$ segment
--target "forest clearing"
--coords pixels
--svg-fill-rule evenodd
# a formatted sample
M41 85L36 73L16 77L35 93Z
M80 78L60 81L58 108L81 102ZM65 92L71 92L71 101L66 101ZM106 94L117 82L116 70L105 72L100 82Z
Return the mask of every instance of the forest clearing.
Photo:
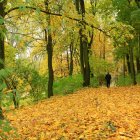
M112 87L108 89L104 87L100 88L87 88L77 91L76 93L65 96L54 97L48 100L44 100L34 105L27 106L22 108L18 110L11 111L8 113L6 113L7 118L9 119L13 127L17 128L17 131L19 135L19 140L75 140L135 140L139 140L140 138L140 92L140 86L133 86L129 87Z

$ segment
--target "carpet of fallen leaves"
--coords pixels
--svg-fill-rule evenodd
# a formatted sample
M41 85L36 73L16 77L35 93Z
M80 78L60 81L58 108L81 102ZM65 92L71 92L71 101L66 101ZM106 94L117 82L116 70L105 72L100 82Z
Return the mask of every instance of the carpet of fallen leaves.
M105 88L95 88L97 89L90 88L86 88L76 92L76 93L61 97L59 96L46 100L44 100L34 105L27 106L18 110L13 111L6 114L8 118L14 127L17 128L17 132L20 136L16 140L130 140L140 140L140 86L132 86L130 87L113 87L108 89L104 87Z

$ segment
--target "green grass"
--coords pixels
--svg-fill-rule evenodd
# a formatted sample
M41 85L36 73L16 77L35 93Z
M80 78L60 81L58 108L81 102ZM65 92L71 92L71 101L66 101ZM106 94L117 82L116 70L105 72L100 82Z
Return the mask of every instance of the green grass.
M79 75L75 75L71 76L58 79L55 81L54 82L54 94L57 95L65 95L73 92L81 88L82 88L82 77L79 73Z
M124 86L131 85L132 84L132 80L130 76L129 75L124 78L123 76L119 76L117 81L116 84L118 86Z
M81 89L83 86L82 87L83 79L81 74L79 74L71 76L58 79L55 81L54 80L54 85L53 87L54 91L54 95L66 95L70 93L72 93L77 90ZM99 82L97 77L93 77L92 79L91 77L91 83L90 87L99 87Z
M138 74L136 79L138 84L140 84L140 74Z
M81 74L76 74L78 75L75 75L67 77L60 78L54 81L53 89L54 95L61 95L61 96L65 95L70 94L82 88L83 88L82 83L83 83L83 79ZM118 79L118 81L116 83L117 86L125 86L132 85L132 81L130 76L126 76L125 79L123 76L119 76ZM32 104L34 101L33 97L29 96L28 97L24 99L20 99L20 106L25 106L29 104ZM92 77L91 78L91 83L90 87L94 87L95 88L100 87L99 82L99 78L96 76ZM42 93L38 96L40 96L39 100L47 99L46 98L46 94L44 93ZM138 75L137 76L137 83L140 84L140 74ZM105 85L105 83L102 84ZM13 102L12 103L13 105Z
M90 82L91 80L90 85L90 86L95 88L105 85L105 83L104 76L102 74L99 78L98 76L91 77ZM99 79L102 80L102 85L100 85L99 80Z
M127 86L132 85L132 80L130 75L128 75L124 78L123 76L119 76L118 79L118 81L116 83L117 86ZM140 75L139 73L136 77L137 84L140 84Z

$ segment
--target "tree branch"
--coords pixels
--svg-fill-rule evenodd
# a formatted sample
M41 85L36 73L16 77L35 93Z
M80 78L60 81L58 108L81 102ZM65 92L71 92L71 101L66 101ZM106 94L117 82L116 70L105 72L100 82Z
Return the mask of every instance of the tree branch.
M98 30L104 33L105 35L110 37L107 33L107 32L97 27L96 27L92 24L90 24L84 20L84 21L81 19L74 18L66 15L65 17L71 20L78 21L76 22L82 23L90 27ZM39 9L41 13L42 11L42 13L49 14L55 16L61 17L64 15L60 14L54 13L47 11ZM15 7L13 8L12 8L6 12L6 15L15 10L17 10L21 7ZM32 9L33 10L37 10L37 8L35 7L28 6L24 6L24 8Z
M61 14L53 13L40 9L39 8L40 12L42 12L43 13L52 15L57 16L63 16ZM21 8L19 7L16 7L12 8L6 12L6 15L15 10L17 10ZM38 8L29 6L24 6L24 8L35 10L39 9Z

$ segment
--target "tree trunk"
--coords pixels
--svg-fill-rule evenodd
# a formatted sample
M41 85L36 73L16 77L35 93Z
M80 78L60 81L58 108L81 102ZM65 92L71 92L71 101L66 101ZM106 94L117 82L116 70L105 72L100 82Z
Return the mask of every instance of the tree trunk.
M0 25L1 27L2 28L3 28L1 32L0 30L0 70L4 68L4 62L5 58L4 49L4 37L2 32L6 31L5 30L4 22ZM3 20L5 16L5 5L7 4L7 0L3 0L5 1L0 2L0 19ZM3 116L1 104L0 105L0 119L4 119L4 116ZM0 99L1 101L1 97Z
M53 81L54 77L53 79L53 74L52 59L53 54L52 41L52 36L50 35L48 35L48 42L47 46L48 58L48 67L49 73L48 88L48 97L49 99L52 95L53 97Z
M69 49L67 49L67 63L68 73L70 71L70 67L69 56Z
M46 48L48 55L48 71L49 75L48 86L48 97L49 99L52 95L53 97L53 82L54 78L53 69L52 63L53 51L52 39L51 30L51 20L50 13L47 17L48 28L49 26L48 30L45 30L45 39L47 43ZM47 4L49 4L48 0L45 0L45 5L47 13L49 10L49 5Z
M2 33L0 31L0 69L3 69L4 67L4 58L5 60L4 51L4 37L2 37Z
M83 53L83 48L82 35L82 29L79 30L80 40L80 60L81 72L83 76L83 80L84 78L84 66Z
M130 62L129 55L130 54L126 54L127 65L128 73L131 74Z
M123 76L125 79L125 57L124 55L123 62Z
M63 67L62 69L63 61L63 57L61 53L60 57L61 67L60 69L61 77L63 77Z
M10 82L12 82L12 86L13 94L13 100L15 108L15 109L19 108L19 99L16 97L18 97L17 94L17 86L14 79Z
M70 60L69 71L69 75L72 76L73 72L73 42L71 42L70 47Z
M133 85L136 85L137 84L136 79L135 69L134 65L133 52L133 48L130 43L130 64L131 72L131 76L133 83Z
M4 21L0 24L0 25L2 29L1 28L0 35L0 69L4 68L4 58L5 60L4 51L4 35L3 35L5 31ZM0 13L0 19L3 20L4 20L5 14L5 10L4 12L5 8L5 6L4 6L6 3L6 1L2 1L1 3L0 1L0 10L1 8Z
M80 41L80 60L81 68L81 72L83 76L83 86L89 86L90 84L90 72L89 57L89 52L88 39L86 35L85 33L84 35L84 30L86 30L86 28L83 22L82 22L78 24L81 24L81 27L79 31ZM76 9L78 13L81 13L82 17L82 21L84 21L85 13L85 7L84 0L80 0L76 2ZM77 5L79 6L77 9Z
M104 34L104 38L103 47L103 58L105 61L106 55L105 57L106 51L106 36Z
M1 98L2 90L0 90L0 120L3 120L4 118L4 116L2 110L1 103L2 99Z
M80 57L78 56L80 56L76 49L74 49L73 55L75 59L75 63L77 67L78 65L80 67L81 66L80 61ZM78 73L79 71L78 66L77 68Z
M89 86L90 84L90 72L89 57L89 53L88 46L87 37L86 36L82 34L82 30L81 29L79 34L80 36L80 59L81 67L81 71L83 75L83 86Z
M137 51L138 49L138 54L136 60L137 69L137 73L140 73L140 33L138 33L138 47Z
M90 84L90 70L89 59L89 55L88 44L88 40L86 36L85 35L85 40L83 42L83 47L84 51L83 49L84 61L84 81L83 86L89 86Z
M138 73L140 73L140 60L138 56L136 59L137 72Z

